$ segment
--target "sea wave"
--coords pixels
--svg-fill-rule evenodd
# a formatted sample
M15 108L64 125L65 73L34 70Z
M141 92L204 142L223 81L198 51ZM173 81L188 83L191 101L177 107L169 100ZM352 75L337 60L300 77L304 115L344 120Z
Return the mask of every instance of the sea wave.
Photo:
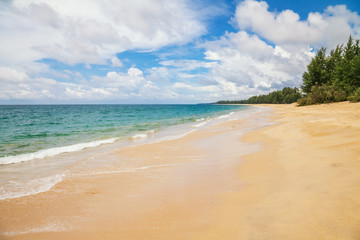
M56 174L56 175L35 179L33 179L25 183L21 183L16 181L11 181L7 182L4 186L0 187L0 200L7 199L17 198L21 197L35 194L48 191L54 186L58 183L62 181L65 174Z
M236 112L230 112L229 114L221 115L216 118L221 119L229 117L235 113Z
M144 139L148 137L149 137L149 135L156 133L156 130L151 130L147 131L143 133L139 133L134 135L130 137L130 140L137 140Z
M148 136L148 134L144 133L140 134L137 134L131 137L131 139L141 139L149 137Z
M100 171L98 172L84 173L79 176L82 176L97 175L110 174L125 173L141 171L142 170L146 170L154 168L156 168L167 167L172 166L177 164L161 164L157 165L153 165L145 166L141 167L124 169L118 170Z
M203 126L207 124L209 121L204 121L202 122L201 122L197 124L193 125L193 126L198 128Z
M191 130L180 134L174 135L163 137L159 139L156 141L155 142L169 141L181 138L187 136L187 135L197 131L196 129L193 129Z
M54 156L63 153L73 152L80 151L86 148L90 148L99 146L100 145L105 144L112 143L118 139L119 138L109 138L111 139L100 140L89 142L84 143L80 143L72 145L64 146L41 150L33 153L29 153L12 156L1 157L0 160L0 165L4 165L23 162L29 161L31 160Z
M70 226L65 226L57 221L53 222L48 222L43 225L39 226L41 227L30 228L23 231L10 231L4 232L4 235L9 236L21 235L26 234L32 233L51 232L55 232L68 231L72 229L72 227Z

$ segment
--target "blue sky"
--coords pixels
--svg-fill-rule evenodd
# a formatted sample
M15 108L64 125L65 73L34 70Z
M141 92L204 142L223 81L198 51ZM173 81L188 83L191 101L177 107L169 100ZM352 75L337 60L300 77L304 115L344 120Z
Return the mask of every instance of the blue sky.
M318 48L324 46L330 49L341 43L345 43L350 33L356 38L360 38L360 4L357 0L339 1L289 1L279 0L265 1L247 0L241 1L191 0L125 0L121 1L101 0L61 0L11 0L2 2L0 9L0 104L71 103L183 103L212 102L224 99L244 99L254 95L267 93L288 86L300 86L302 73Z

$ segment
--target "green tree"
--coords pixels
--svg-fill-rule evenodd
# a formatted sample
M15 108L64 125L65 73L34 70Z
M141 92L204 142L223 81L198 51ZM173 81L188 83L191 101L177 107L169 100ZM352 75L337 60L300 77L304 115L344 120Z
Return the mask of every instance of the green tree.
M349 93L353 92L356 88L356 78L357 78L356 74L357 70L356 67L352 68L352 65L356 63L357 61L357 57L355 56L359 56L359 41L357 40L354 45L354 41L351 35L350 34L348 41L343 50L343 56L341 61L337 66L334 75L336 81L334 83L336 86L347 91L347 93Z
M266 95L253 96L246 100L232 101L220 101L216 103L219 104L232 104L230 103L239 104L257 104L262 103L277 104L281 104L286 103L288 104L296 102L298 99L302 97L302 95L299 90L299 89L295 87L295 88L286 87L281 90L275 91L270 93Z
M329 56L325 58L325 65L323 65L323 60L325 56L325 48L321 48L309 64L307 69L308 71L303 74L303 81L302 88L306 95L306 96L298 101L299 105L306 105L310 104L336 102L347 100L354 101L358 101L360 90L360 40L353 40L352 36L350 36L345 46L340 45L330 52Z
M311 61L309 65L307 67L307 72L304 72L303 76L303 80L302 89L305 93L309 93L311 90L312 86L319 86L329 81L329 79L327 79L328 75L326 73L326 48L322 47L318 51L316 55Z
M360 87L360 51L359 40L356 40L356 42L353 46L353 57L349 62L349 73L346 82L351 88L350 90L353 92L358 88Z
M348 80L348 84L349 84L352 86L352 90L354 90L360 87L360 53L359 55L355 56L353 60L351 61L350 66L350 74L348 74L352 77Z
M338 80L336 77L336 71L339 67L342 61L343 57L343 47L341 44L340 46L338 45L335 49L331 50L330 53L329 57L327 57L326 62L326 79L328 79L327 83L330 84L335 84Z

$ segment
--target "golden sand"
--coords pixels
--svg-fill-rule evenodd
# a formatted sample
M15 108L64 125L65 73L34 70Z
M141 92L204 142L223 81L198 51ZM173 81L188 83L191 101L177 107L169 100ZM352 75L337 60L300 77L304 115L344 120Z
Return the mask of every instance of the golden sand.
M333 104L302 107L291 105L274 105L268 106L273 110L271 118L277 124L253 131L256 121L265 117L261 113L243 121L230 121L204 129L175 140L121 149L114 153L119 160L110 167L101 169L94 175L75 175L66 179L47 192L25 197L0 201L0 238L5 239L360 239L360 104L339 103ZM117 172L123 159L133 162L137 171Z

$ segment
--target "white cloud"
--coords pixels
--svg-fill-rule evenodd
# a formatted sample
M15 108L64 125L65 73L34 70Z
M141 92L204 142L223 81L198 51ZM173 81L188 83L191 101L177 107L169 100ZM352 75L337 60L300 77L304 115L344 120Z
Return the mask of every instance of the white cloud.
M126 72L120 72L110 71L103 77L93 76L90 81L84 80L80 73L67 70L63 72L67 76L75 76L81 80L77 83L62 82L56 81L50 78L36 77L31 77L22 71L17 69L6 67L0 67L0 84L2 88L0 92L0 100L4 101L17 99L24 100L35 100L45 102L51 101L54 102L64 102L81 101L85 102L103 100L124 100L135 99L138 101L158 100L163 101L178 99L185 99L170 87L168 88L160 88L151 81L145 78L142 71L136 68L131 68Z
M360 15L347 9L345 5L329 6L323 14L319 13L309 13L307 20L300 20L299 15L291 10L285 10L280 13L268 11L269 6L265 1L245 0L237 6L234 20L237 26L242 30L250 30L262 37L276 44L285 45L293 44L296 45L301 44L318 46L324 44L329 47L332 47L347 40L348 36L352 34L359 37Z
M183 59L179 60L171 60L158 62L162 65L168 67L174 67L178 69L178 70L185 71L193 70L199 68L210 68L214 66L215 62L209 62L196 60Z
M130 91L128 92L134 91L138 91L144 86L148 84L152 85L143 77L143 75L142 71L136 68L130 68L127 73L116 72L114 71L108 72L106 76L104 77L93 77L92 83L99 86L107 86L120 89L122 91Z
M347 9L345 5L329 6L322 13L318 12L309 13L307 19L300 19L299 15L293 11L271 12L267 3L263 1L246 0L239 3L232 21L238 28L238 32L227 32L216 40L196 44L204 49L205 59L186 59L191 50L184 51L177 49L177 54L165 52L159 53L160 59L159 66L141 70L134 65L125 72L123 62L115 55L120 52L133 49L147 51L174 44L184 44L192 41L206 32L204 24L205 14L216 15L219 8L209 8L201 12L189 7L192 2L185 0L125 0L116 2L108 0L14 0L6 2L0 6L0 99L53 99L59 102L63 101L80 100L84 101L137 99L137 101L155 99L181 101L213 101L221 99L234 99L245 98L287 86L300 85L301 76L314 53L312 49L323 45L331 49L337 44L345 42L351 33L356 38L360 38L360 18L358 14ZM109 71L103 76L91 76L87 73L80 74L75 67L71 70L58 70L37 61L45 58L55 59L66 64L82 64L86 69L96 72L96 64L103 64L123 71ZM174 59L171 55L181 56L181 59ZM66 82L53 80L60 79Z
M220 91L219 97L226 98L246 98L256 94L261 94L288 85L299 85L301 81L301 76L304 69L311 58L310 48L305 48L301 46L294 47L288 46L279 46L273 47L261 40L255 35L250 35L242 30L236 33L228 33L219 40L206 43L205 46L207 50L205 53L206 59L219 61L209 72L208 78L216 80L217 84L210 83Z
M185 83L181 82L176 82L178 83L173 84L172 88L175 90L185 91L188 92L192 92L195 94L200 94L205 93L205 94L217 92L215 91L220 90L215 86L198 86ZM204 97L202 96L201 96L202 98Z
M5 81L5 82L9 81L17 83L22 82L29 77L24 73L15 69L8 67L0 67L0 80Z
M204 83L214 87L208 91L214 96L224 99L232 99L247 98L253 95L263 94L287 86L300 86L302 73L306 70L306 66L314 55L313 48L324 46L331 48L340 43L345 42L351 33L356 37L360 35L360 18L358 14L347 9L345 5L330 6L322 13L309 13L307 20L301 20L298 14L290 10L279 12L270 12L267 3L263 1L246 0L238 4L235 15L232 20L240 30L236 32L227 33L219 39L214 41L209 41L204 44L206 59L218 62L209 71L206 78L211 80ZM247 31L253 32L251 35Z
M152 81L157 82L169 82L172 77L172 76L168 68L166 67L153 67L145 71L148 73L148 77L147 78Z
M204 26L196 12L188 7L186 1L174 0L162 0L158 1L144 0L126 0L122 1L98 0L79 0L75 1L69 0L60 1L56 0L13 0L0 8L0 65L6 65L23 64L44 58L52 58L70 64L80 63L99 64L106 64L106 60L118 52L134 48L149 49L157 48L171 44L186 43L201 35L206 31ZM22 54L14 54L15 51Z
M20 70L8 67L0 67L0 82L1 88L0 95L0 99L38 99L53 98L56 96L50 92L56 91L56 87L57 83L55 80L47 78L31 78L25 73Z
M123 62L122 64L121 60L116 57L112 57L111 60L111 66L114 67L123 67Z
M0 99L38 99L55 98L59 101L75 99L93 100L100 99L122 99L134 97L141 99L164 98L178 98L175 92L165 89L161 90L150 80L144 78L142 71L131 67L127 73L109 71L105 77L94 76L87 80L79 73L71 71L58 71L45 64L37 61L45 58L54 59L69 65L82 64L88 70L92 69L91 64L102 64L114 67L123 67L122 61L116 57L116 53L131 49L152 50L165 46L175 44L185 44L197 38L206 32L204 22L204 14L194 10L192 2L185 0L125 0L121 1L103 0L62 0L14 0L1 3L0 10L0 82L2 86L0 93ZM67 81L66 83L47 78L42 78L44 75Z
M130 68L126 73L120 72L110 71L103 77L93 76L90 82L79 84L74 84L73 86L69 86L65 89L66 95L69 98L88 100L105 100L103 99L112 100L122 100L132 98L136 98L140 100L162 98L163 92L154 83L144 78L142 71L136 68Z

